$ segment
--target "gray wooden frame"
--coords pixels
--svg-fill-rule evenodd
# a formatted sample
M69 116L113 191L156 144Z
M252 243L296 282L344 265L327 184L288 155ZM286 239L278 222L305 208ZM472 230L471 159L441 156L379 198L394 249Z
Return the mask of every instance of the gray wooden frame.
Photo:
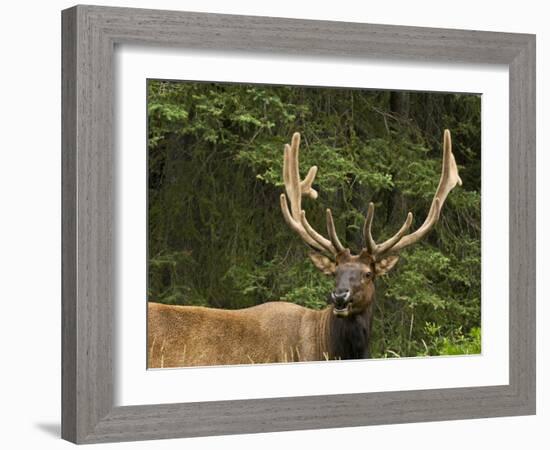
M265 432L440 420L535 414L535 39L534 35L224 15L88 6L76 6L62 12L62 175L62 238L62 437L73 442L82 443ZM509 384L497 386L247 400L114 407L112 358L114 281L113 244L113 151L113 51L117 43L149 44L158 46L336 57L373 57L422 61L504 64L509 67L510 97L510 299Z

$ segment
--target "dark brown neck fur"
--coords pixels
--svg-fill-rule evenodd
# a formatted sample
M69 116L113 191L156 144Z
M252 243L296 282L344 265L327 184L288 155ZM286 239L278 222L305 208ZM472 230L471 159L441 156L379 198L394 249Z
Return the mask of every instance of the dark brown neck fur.
M328 315L326 329L328 337L327 347L330 359L340 359L344 360L355 359L362 359L370 357L369 346L372 318L374 307L374 303L370 303L370 305L361 313L345 318L335 316L332 311L332 307L325 310Z

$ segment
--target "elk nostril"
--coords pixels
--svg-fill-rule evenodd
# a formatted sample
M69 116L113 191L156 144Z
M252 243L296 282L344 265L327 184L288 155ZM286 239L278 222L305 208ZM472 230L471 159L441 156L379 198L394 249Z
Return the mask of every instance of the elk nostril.
M332 293L332 296L333 300L340 303L340 302L344 302L348 300L350 296L350 291L351 290L347 289L337 288L339 289L335 289Z

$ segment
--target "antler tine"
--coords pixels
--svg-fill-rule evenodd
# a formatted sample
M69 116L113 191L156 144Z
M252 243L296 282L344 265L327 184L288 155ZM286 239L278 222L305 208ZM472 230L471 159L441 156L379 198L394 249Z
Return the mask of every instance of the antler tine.
M308 195L310 198L315 199L319 196L316 190L312 188L312 184L314 180L317 173L318 168L317 166L313 166L309 169L308 173L304 179L300 184L300 188L303 195Z
M334 221L332 215L331 210L327 208L326 212L327 230L329 237L331 242L338 252L341 252L345 250L344 246L341 243L338 238L336 233Z
M442 167L440 180L427 217L421 227L415 232L405 236L391 249L396 252L418 241L428 233L438 221L444 203L449 193L457 185L462 186L462 181L458 173L458 170L454 156L452 152L452 144L450 130L444 130L443 157Z
M371 202L368 209L363 231L365 246L369 254L374 257L384 253L398 242L405 234L410 227L411 226L413 217L411 212L408 213L407 218L405 222L397 233L380 245L376 244L372 236L371 228L374 215L374 204Z
M285 186L286 194L282 194L280 198L281 208L285 220L294 231L309 245L317 250L336 256L339 251L338 246L332 245L335 241L327 239L313 229L307 220L301 206L301 196L306 195L313 199L317 199L318 193L311 187L317 172L317 166L312 166L309 170L304 180L300 180L299 167L299 156L300 134L295 132L292 138L291 145L286 144L284 149L283 176ZM290 201L290 210L288 203ZM342 245L337 241L340 246Z
M407 218L405 222L397 233L389 239L383 243L377 246L377 253L382 254L386 252L390 249L401 240L412 224L413 216L411 212L407 213Z
M323 250L336 255L337 251L331 243L330 241L329 241L320 234L314 230L307 220L306 218L306 214L304 210L302 210L300 216L300 222L307 233L311 238L315 240L317 244L324 248Z
M404 248L422 239L433 227L438 222L442 207L449 193L457 184L462 186L462 181L458 173L458 169L452 151L451 133L447 128L444 132L442 171L439 183L427 216L423 224L413 233L405 235L405 233L412 223L412 213L409 212L406 221L399 231L391 238L379 245L375 244L373 256L399 252ZM372 220L371 216L368 226L369 237L370 235L370 227ZM365 226L366 229L369 219L368 214ZM369 244L366 248L370 251Z
M285 194L280 194L280 204L284 219L291 228L310 246L320 251L325 252L328 250L322 246L314 239L309 235L301 224L301 223L294 220L288 207L288 203L287 198Z
M363 232L364 244L368 251L368 253L374 256L376 252L377 245L376 244L372 237L372 233L371 228L374 215L374 203L370 201L364 225Z

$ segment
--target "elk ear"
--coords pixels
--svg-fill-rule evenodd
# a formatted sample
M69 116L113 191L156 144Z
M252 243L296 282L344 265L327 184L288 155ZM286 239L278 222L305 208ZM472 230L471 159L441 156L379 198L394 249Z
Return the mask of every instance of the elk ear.
M388 272L395 266L399 259L399 256L388 256L379 261L375 263L375 271L377 276L380 276L385 274Z
M310 252L308 255L316 267L322 272L327 275L334 275L336 268L336 264L327 257L317 252Z

